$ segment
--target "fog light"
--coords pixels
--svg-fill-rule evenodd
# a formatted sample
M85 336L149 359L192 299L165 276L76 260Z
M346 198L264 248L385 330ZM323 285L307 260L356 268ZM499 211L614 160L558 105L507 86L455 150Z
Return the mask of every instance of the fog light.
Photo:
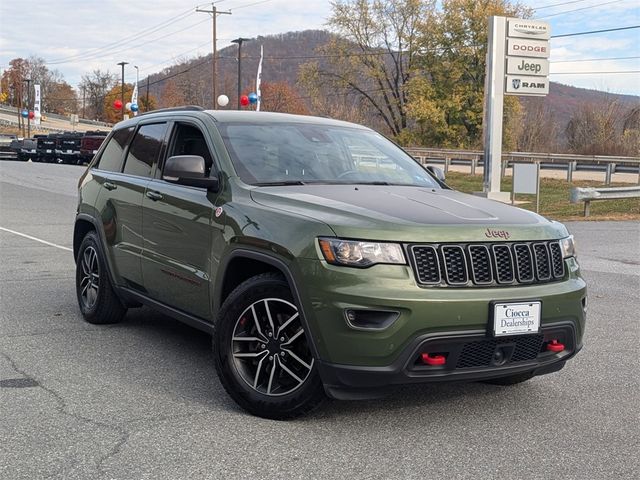
M400 314L394 311L366 310L347 309L345 312L345 317L348 325L352 328L358 330L382 330L387 328L390 326L399 318Z

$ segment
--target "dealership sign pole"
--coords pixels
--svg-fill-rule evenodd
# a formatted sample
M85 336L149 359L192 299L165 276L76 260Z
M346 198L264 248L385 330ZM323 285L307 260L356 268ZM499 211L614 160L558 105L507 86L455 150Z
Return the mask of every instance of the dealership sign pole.
M484 135L484 171L483 194L488 198L509 202L509 193L500 191L502 154L502 136L504 105L504 95L537 96L546 96L549 90L549 49L550 27L548 23L539 21L493 16L489 20L489 29L485 84Z

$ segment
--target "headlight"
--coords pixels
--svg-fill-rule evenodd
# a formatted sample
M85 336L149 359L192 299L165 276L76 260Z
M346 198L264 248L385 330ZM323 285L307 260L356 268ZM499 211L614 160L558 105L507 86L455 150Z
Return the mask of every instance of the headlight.
M406 264L402 248L399 244L333 239L321 238L319 241L322 253L326 261L331 264L355 267L367 267L377 264Z
M561 248L562 248L563 258L574 257L576 256L575 246L574 242L574 238L571 234L571 236L564 238L560 240Z

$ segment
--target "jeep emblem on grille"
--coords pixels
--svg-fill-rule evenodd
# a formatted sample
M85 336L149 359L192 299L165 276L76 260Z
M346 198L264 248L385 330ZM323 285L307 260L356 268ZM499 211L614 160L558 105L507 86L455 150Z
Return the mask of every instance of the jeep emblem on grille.
M496 230L487 228L485 232L485 236L488 238L502 238L506 240L510 239L510 234L508 231L504 230Z

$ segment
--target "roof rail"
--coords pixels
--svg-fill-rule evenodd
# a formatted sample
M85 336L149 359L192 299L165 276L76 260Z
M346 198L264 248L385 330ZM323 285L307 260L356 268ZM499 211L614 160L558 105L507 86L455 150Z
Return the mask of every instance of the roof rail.
M184 106L172 107L168 108L158 109L142 113L141 115L156 113L170 112L185 111L203 111L204 109L203 107L195 105L186 105Z

